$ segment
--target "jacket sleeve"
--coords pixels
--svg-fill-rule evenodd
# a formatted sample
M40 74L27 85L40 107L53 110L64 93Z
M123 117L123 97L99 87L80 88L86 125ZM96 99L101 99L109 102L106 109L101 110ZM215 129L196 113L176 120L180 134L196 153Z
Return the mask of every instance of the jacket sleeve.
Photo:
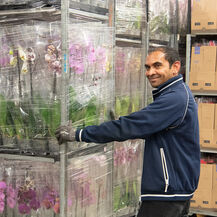
M158 98L152 103L143 109L126 116L122 116L117 120L105 122L99 125L88 126L83 129L76 130L76 141L83 141L89 143L91 142L96 143L105 143L115 141L124 141L130 139L144 139L148 137L153 134L163 130L171 126L179 124L182 120L185 114L187 103L187 99L181 95L177 96L176 92L170 92Z

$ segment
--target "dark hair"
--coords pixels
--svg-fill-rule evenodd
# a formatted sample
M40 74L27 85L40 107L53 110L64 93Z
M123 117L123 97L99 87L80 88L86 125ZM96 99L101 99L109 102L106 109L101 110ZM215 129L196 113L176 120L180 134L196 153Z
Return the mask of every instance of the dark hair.
M179 54L176 49L169 47L159 46L161 47L156 47L149 49L148 54L149 54L153 52L160 51L164 53L165 55L165 59L169 62L170 68L174 62L179 61L181 62L179 55Z

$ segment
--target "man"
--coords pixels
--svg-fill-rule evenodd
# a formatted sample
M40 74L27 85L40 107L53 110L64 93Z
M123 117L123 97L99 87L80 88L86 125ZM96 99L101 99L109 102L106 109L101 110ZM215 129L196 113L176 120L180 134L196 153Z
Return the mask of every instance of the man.
M143 164L143 170L141 192L141 206L137 217L188 217L189 201L198 185L200 165L199 129L198 125L197 106L191 92L184 82L182 76L179 72L181 65L178 53L174 49L167 47L159 47L149 51L145 64L146 70L146 75L152 87L156 88L153 92L154 102L142 109L127 116L123 116L116 120L103 123L98 126L90 126L76 130L68 126L60 126L55 133L60 145L61 143L69 141L79 141L99 143L105 143L115 141L124 141L130 139L145 139L145 146Z

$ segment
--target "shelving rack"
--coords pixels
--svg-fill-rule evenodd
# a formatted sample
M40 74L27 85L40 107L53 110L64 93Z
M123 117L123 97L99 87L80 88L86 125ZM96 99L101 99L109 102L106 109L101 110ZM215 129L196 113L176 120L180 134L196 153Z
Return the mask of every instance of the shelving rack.
M189 84L190 73L191 55L191 51L192 37L207 35L217 35L214 33L197 33L193 34L187 34L186 37L186 83ZM190 215L193 214L197 214L213 216L217 216L217 210L213 209L197 208L190 208ZM207 90L195 91L197 90L192 90L193 95L196 96L217 96L217 91ZM201 148L201 153L217 154L217 149L207 148Z
M61 95L64 96L61 100L61 124L65 124L68 120L67 113L67 94L68 90L66 86L69 67L68 40L68 29L69 17L75 17L79 19L86 20L95 21L108 22L110 26L114 28L115 12L115 8L114 1L110 0L110 6L107 13L103 14L98 14L71 8L69 6L69 0L61 0L61 10L54 7L41 8L27 9L5 10L0 11L0 17L9 16L5 19L0 20L0 23L12 23L18 19L14 16L20 16L30 14L34 17L41 17L38 15L42 14L46 16L57 16L61 17L61 24L62 52L62 68ZM30 153L21 153L17 150L4 149L4 153L1 153L0 156L5 159L24 160L30 161L54 163L58 161L60 164L60 217L67 217L67 164L68 158L72 157L76 154L82 154L82 150L74 151L68 154L68 144L60 145L60 156L35 156ZM142 35L141 39L137 39L121 38L114 37L113 45L115 46L115 43L124 43L128 45L142 48L142 69L140 70L144 71L144 56L146 55L148 47L148 36L147 31L142 30ZM136 213L127 214L127 210L122 210L115 216L130 216ZM88 149L96 150L97 145ZM143 72L142 74L142 80L145 80ZM148 103L143 99L143 105ZM147 88L144 83L143 89ZM20 18L21 21L27 18ZM113 34L115 35L115 30ZM6 152L9 150L9 153Z
M197 214L204 215L213 216L217 216L217 212L214 210L210 209L206 209L200 208L202 209L194 208L190 208L190 212L189 213L190 215Z
M13 14L18 16L28 14L33 14L35 18L40 14L47 16L56 16L61 19L61 25L62 29L61 33L62 49L62 67L61 96L64 96L61 100L61 124L66 124L68 120L67 113L67 95L68 91L67 86L67 82L69 71L68 35L68 26L70 17L74 17L83 20L95 21L108 22L110 27L114 28L113 46L121 46L138 47L142 49L141 58L141 71L143 72L141 78L141 89L144 90L141 105L147 106L149 97L148 93L149 92L148 82L144 74L144 62L148 51L149 45L157 43L166 45L168 43L164 41L156 41L154 40L150 41L149 34L149 22L148 18L142 23L141 34L141 38L135 38L124 36L116 35L115 28L115 1L110 0L108 12L105 9L104 14L99 14L77 9L80 3L76 3L76 8L70 8L69 0L61 0L61 10L54 7L29 9L23 9L0 11L0 18L10 14L11 17L0 21L0 23L11 22L17 21L17 18L13 18ZM60 162L60 217L66 217L67 215L67 167L67 161L75 155L80 154L82 155L85 150L91 150L95 151L99 146L90 147L84 150L73 150L68 155L68 144L60 145L60 156L56 157L40 156L31 156L31 153L20 154L18 149L16 154L8 154L5 150L4 154L0 154L0 157L11 159L24 160L48 162L51 163ZM128 217L134 215L135 212L129 214L124 208L114 215ZM177 45L176 41L173 40L173 46ZM170 36L174 39L177 36ZM148 13L148 8L146 12Z

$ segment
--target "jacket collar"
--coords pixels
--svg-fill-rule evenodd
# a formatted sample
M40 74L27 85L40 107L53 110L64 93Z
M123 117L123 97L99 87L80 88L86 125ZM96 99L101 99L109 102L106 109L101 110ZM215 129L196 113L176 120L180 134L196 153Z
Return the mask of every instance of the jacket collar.
M178 75L170 79L164 83L162 84L156 89L152 91L153 96L154 96L161 92L169 87L170 87L175 84L177 84L177 82L182 82L183 80L183 78L181 74Z

